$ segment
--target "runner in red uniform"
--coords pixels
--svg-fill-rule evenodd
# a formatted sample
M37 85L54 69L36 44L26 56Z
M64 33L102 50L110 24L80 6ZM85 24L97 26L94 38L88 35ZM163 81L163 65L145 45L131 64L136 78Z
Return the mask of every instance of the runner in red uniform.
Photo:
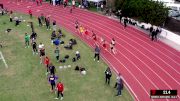
M96 34L95 35L94 31L92 31L92 38L96 43L97 39Z

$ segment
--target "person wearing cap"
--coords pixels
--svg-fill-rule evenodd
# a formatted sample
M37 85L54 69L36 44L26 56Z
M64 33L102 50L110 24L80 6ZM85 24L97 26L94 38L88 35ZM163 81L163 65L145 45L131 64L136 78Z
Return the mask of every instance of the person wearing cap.
M80 60L80 56L81 58L79 51L76 51L76 56L77 60Z

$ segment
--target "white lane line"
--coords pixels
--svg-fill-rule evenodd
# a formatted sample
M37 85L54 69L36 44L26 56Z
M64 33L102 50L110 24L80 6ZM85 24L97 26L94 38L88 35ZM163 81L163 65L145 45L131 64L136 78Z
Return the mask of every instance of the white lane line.
M8 68L8 65L7 64L1 51L0 50L0 54L1 58L0 59L2 59L2 60L4 63L6 68Z

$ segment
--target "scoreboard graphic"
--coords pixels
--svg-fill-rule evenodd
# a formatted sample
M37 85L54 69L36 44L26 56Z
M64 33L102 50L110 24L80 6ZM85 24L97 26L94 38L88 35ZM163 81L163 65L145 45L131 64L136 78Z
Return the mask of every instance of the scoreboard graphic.
M178 98L177 93L178 93L177 90L150 90L150 98L153 99L177 99Z

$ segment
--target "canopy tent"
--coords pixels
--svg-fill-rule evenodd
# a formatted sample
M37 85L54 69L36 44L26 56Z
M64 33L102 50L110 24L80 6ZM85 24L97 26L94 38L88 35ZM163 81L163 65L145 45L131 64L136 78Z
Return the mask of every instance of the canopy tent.
M97 3L97 11L98 9L98 3L102 1L106 1L104 0L88 0L86 1L93 2Z
M92 2L97 2L104 1L106 0L86 0Z

